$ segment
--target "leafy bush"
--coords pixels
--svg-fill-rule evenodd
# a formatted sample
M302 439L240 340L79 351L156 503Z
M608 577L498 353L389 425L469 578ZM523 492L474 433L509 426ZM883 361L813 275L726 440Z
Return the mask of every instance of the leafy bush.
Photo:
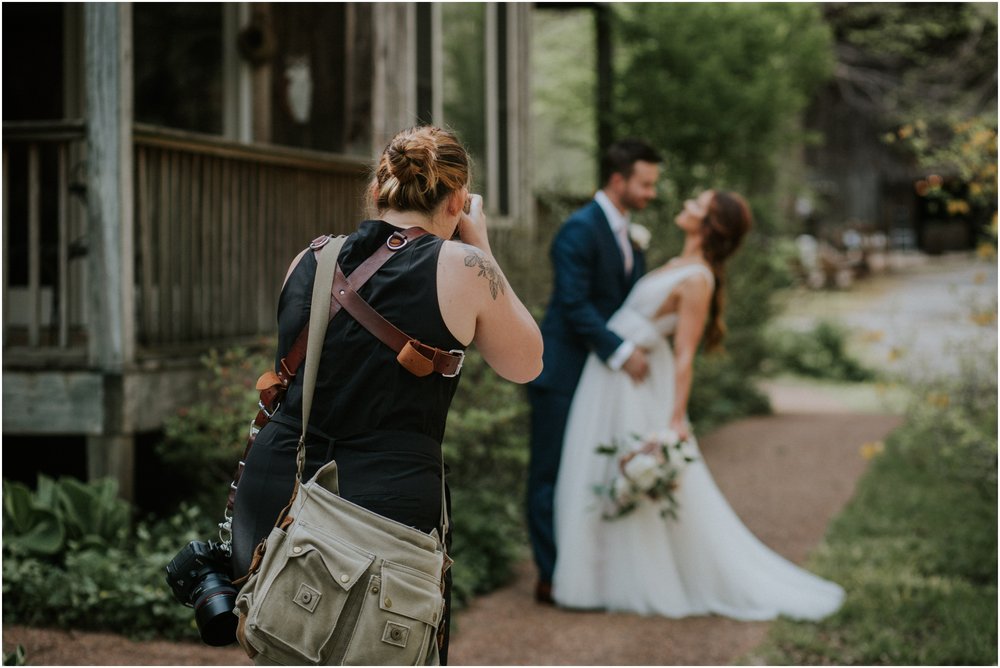
M24 647L21 645L17 645L11 652L4 651L3 656L3 665L13 665L17 666L26 665L26 653Z
M865 367L846 351L847 330L832 322L824 321L817 324L811 332L783 332L770 338L771 346L770 363L773 371L782 371L811 377L847 381L864 381L873 379L875 375L873 371Z
M470 350L463 367L461 383L449 414L444 446L444 455L449 467L449 483L452 493L454 536L452 555L456 562L453 573L455 603L462 603L474 595L487 592L509 581L514 563L521 557L526 540L523 515L526 472L529 454L528 439L529 410L523 387L501 380L485 363L477 352Z
M200 400L190 406L183 407L165 423L165 439L155 447L165 474L175 481L174 488L182 499L205 508L224 508L228 486L245 445L250 422L256 414L259 395L255 385L258 376L273 367L273 359L261 350L274 351L274 342L262 342L260 349L236 347L222 351L212 350L200 359L207 372L206 378L199 383Z
M37 491L33 492L20 483L3 480L3 535L4 549L13 553L60 558L71 544L78 544L99 547L116 547L124 542L130 519L130 506L118 497L118 486L115 480L107 479L88 484L66 476L55 481L44 475L38 475Z
M829 77L833 66L831 34L816 6L803 4L677 3L620 3L614 5L620 48L616 71L614 120L618 136L641 136L665 152L670 190L677 199L689 196L694 188L718 186L739 190L751 196L770 196L777 183L777 164L790 147L804 139L797 118L806 107L813 91Z
M831 526L826 543L812 561L817 572L842 584L849 594L839 613L815 625L783 620L773 625L770 639L745 663L801 664L995 665L997 660L997 397L996 357L967 368L958 382L943 381L918 389L903 426L888 439L883 454L876 456L848 508Z
M109 629L135 637L164 636L174 638L196 638L193 612L175 601L165 583L165 566L181 547L190 540L206 538L210 529L203 513L195 507L184 507L167 521L140 523L130 532L126 522L108 541L98 536L99 521L92 526L78 525L83 531L70 530L66 534L83 536L66 540L59 554L43 555L23 550L18 543L3 539L3 621L9 623L89 629ZM108 485L102 483L86 485L72 481L72 488L82 487L92 498L99 498ZM116 509L128 508L126 503L116 499Z

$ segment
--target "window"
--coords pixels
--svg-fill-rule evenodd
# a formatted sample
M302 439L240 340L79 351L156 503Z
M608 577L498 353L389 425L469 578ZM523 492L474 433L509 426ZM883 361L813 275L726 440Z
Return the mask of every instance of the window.
M133 9L135 119L139 122L213 134L222 134L223 102L223 59L222 48L223 20L222 5L215 3L134 3Z

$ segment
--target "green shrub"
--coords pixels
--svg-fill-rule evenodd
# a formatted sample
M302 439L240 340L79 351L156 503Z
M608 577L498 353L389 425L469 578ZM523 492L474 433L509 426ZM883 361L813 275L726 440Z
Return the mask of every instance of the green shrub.
M262 343L260 349L236 347L222 351L212 350L200 359L208 374L199 384L199 400L192 405L183 407L165 422L165 439L156 446L156 453L162 464L164 475L170 476L182 500L206 508L224 508L228 487L245 445L250 422L256 416L259 393L254 387L258 376L273 367L273 341Z
M209 537L210 525L199 508L183 507L175 516L165 521L140 523L115 544L99 544L93 540L68 540L58 559L27 553L9 545L5 538L3 549L3 621L9 623L83 629L111 630L135 637L159 636L191 639L197 637L193 611L174 600L165 582L165 566L187 541Z
M524 485L528 460L529 409L523 388L499 378L473 349L467 356L462 373L462 380L449 414L444 446L445 459L449 467L449 484L452 494L454 537L452 556L455 560L453 575L456 604L463 603L474 595L487 592L509 581L516 561L523 556L523 547L526 543L524 523Z
M12 665L17 666L26 665L26 653L24 647L21 645L17 645L15 649L11 650L10 652L4 651L3 656L3 665Z
M918 389L903 426L889 437L883 454L876 456L846 511L831 524L826 543L810 564L819 574L841 583L849 593L841 611L816 625L783 620L773 625L769 639L746 663L803 664L995 665L997 661L997 394L995 358L967 368L958 382L943 381Z
M37 491L33 492L20 483L3 480L3 548L17 554L43 555L58 560L69 546L75 544L90 545L98 548L119 546L124 542L130 522L130 505L118 497L118 486L114 479L106 479L87 484L73 478L63 477L56 481L44 475L38 475Z
M872 380L875 374L850 355L846 348L847 331L844 327L828 321L822 321L810 332L782 332L770 338L771 346L769 362L771 372L783 372L824 379L857 382Z

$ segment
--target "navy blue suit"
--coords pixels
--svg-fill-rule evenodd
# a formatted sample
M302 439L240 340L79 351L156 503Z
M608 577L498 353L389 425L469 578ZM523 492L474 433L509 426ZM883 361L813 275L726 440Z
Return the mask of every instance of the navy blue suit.
M592 201L571 215L561 227L553 241L550 253L554 271L554 290L541 326L544 343L543 372L529 385L528 394L532 410L531 431L531 462L529 468L527 508L529 531L541 581L550 582L555 563L555 551L553 521L553 498L566 422L572 398L588 355L593 351L605 362L622 343L622 339L605 327L608 319L621 306L632 287L645 270L645 260L641 251L633 246L633 267L630 275L626 276L622 253L605 215L597 201Z

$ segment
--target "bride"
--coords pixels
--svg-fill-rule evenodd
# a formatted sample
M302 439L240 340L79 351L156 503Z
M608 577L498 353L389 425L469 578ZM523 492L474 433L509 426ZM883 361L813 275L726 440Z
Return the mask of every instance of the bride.
M782 615L800 619L820 619L839 609L845 592L837 585L806 572L767 548L744 526L724 498L699 455L686 416L695 351L704 331L707 349L718 345L724 333L722 321L724 264L753 223L749 208L739 194L710 190L687 202L675 222L686 235L682 255L642 278L607 327L648 351L649 376L638 385L626 374L610 370L592 353L586 364L570 409L555 495L555 525L558 556L552 583L555 603L568 608L601 609L678 617L714 613L742 620L763 620ZM624 517L605 521L595 487L607 484L619 471L618 461L596 452L597 446L669 429L688 441L693 460L679 477L677 519L662 517L660 506L645 501ZM665 337L672 336L673 350Z

